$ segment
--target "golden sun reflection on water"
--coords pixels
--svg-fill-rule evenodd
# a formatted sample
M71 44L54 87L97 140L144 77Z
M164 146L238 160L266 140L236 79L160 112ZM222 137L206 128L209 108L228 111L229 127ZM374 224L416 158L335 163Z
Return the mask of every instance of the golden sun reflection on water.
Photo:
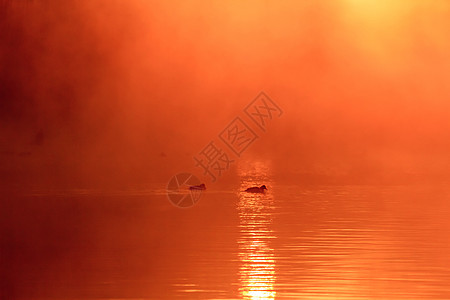
M240 292L243 299L264 300L275 299L276 291L275 293L274 286L276 278L274 252L273 248L270 247L270 240L275 238L274 232L269 228L272 222L273 204L273 198L270 190L273 186L273 182L270 178L270 168L268 163L260 162L253 162L249 164L242 164L238 169L241 180L239 196L238 209L240 224L240 236L238 241L239 247L239 257L241 264L239 272L240 284ZM265 184L269 190L264 194L254 194L243 192L246 188L253 186L259 186Z

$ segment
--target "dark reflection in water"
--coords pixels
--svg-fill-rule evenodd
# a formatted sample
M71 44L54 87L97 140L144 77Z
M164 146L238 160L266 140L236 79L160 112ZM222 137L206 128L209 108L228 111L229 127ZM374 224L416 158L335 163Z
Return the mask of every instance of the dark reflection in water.
M1 299L310 299L450 299L450 204L450 188L441 186L329 186L314 187L288 186L271 178L269 165L261 163L254 169L239 169L240 183L232 192L209 189L194 208L186 210L176 209L170 204L162 191L156 190L103 194L89 191L7 197L1 204ZM269 189L265 195L242 193L246 187L266 184Z

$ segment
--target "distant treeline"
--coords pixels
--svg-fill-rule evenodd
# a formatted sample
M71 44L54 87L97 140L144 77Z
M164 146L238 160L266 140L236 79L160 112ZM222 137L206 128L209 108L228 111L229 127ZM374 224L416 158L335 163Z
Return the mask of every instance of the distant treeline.
M0 0L0 24L2 23L2 19L4 21L5 16L7 16L10 12L11 14L12 9L17 8L24 8L28 6L32 3L36 1L34 0Z

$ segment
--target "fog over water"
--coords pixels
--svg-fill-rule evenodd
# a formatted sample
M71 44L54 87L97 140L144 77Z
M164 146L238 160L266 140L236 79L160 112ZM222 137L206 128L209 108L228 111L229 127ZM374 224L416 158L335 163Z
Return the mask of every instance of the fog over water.
M0 0L0 217L0 299L408 299L449 299L450 249L450 154L450 98L450 2L442 0L216 1L71 0ZM185 195L202 195L193 207L180 209L169 202L166 187L180 179L172 175L188 171L199 178L192 185L206 184L206 190L185 188ZM214 181L195 161L212 142L233 161ZM233 121L240 123L255 140L239 154L226 145L226 137ZM257 99L278 107L260 128L246 112ZM265 193L245 193L246 188L267 185Z
M449 130L449 43L448 36L450 5L445 1L368 1L364 4L357 1L276 1L218 2L110 1L2 1L0 27L1 163L2 185L32 185L37 188L127 187L157 180L165 182L176 172L184 170L201 173L192 158L256 97L260 91L265 91L285 112L243 155L271 160L279 176L298 172L304 181L397 182L448 179L450 141L445 137ZM230 170L229 180L237 172Z

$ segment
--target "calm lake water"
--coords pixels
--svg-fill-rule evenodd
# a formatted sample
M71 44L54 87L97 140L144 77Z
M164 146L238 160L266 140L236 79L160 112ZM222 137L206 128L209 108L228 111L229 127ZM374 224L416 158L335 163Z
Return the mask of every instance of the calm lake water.
M229 190L207 189L196 206L189 209L178 209L170 204L163 188L146 191L111 193L98 193L91 191L75 191L49 195L39 194L9 197L2 209L2 299L372 299L450 299L450 188L441 186L324 186L304 187L284 185L267 177L248 174L241 177L241 185ZM264 180L270 191L263 195L243 193L244 188Z

